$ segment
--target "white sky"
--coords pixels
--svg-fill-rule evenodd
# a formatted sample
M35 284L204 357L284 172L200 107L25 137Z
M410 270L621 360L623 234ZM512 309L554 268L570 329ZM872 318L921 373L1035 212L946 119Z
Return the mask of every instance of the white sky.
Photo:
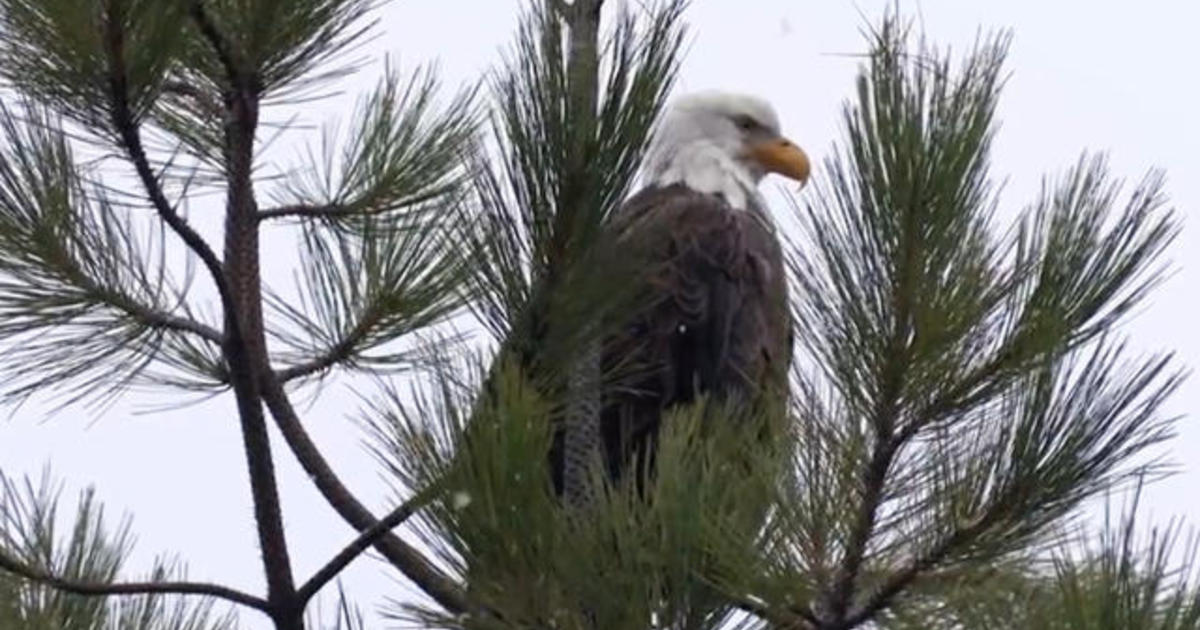
M1062 172L1084 149L1110 151L1112 172L1135 180L1152 166L1167 169L1170 196L1185 220L1200 203L1200 126L1194 112L1200 89L1195 82L1200 2L1151 0L1136 3L1094 0L981 2L927 0L901 3L908 14L918 12L931 39L963 50L981 28L1012 28L1015 35L1008 65L1011 75L1000 109L1002 127L994 151L994 176L1008 179L1003 204L1010 212L1034 198L1041 174ZM264 591L240 440L231 396L176 411L134 414L171 398L129 396L98 420L75 409L46 420L36 405L23 407L0 425L0 466L7 475L36 474L48 461L71 490L93 483L111 515L132 512L139 543L133 569L145 568L156 553L176 553L188 563L191 578L226 583L258 594ZM828 152L838 130L840 105L850 94L857 61L842 54L862 52L863 15L875 19L891 1L696 0L686 16L692 27L678 91L715 88L758 92L777 105L786 132L818 159ZM376 61L388 53L404 67L438 60L447 86L473 81L496 61L516 22L517 0L407 0L381 10L380 36L363 52ZM1175 350L1184 365L1200 365L1200 337L1192 325L1200 280L1200 236L1190 223L1169 253L1177 271L1127 328L1134 350ZM386 487L361 442L363 436L348 418L358 403L343 381L322 390L319 402L300 408L311 432L347 484L380 513L386 509ZM311 487L276 435L276 463L280 471L286 523L298 582L302 580L353 536ZM1186 416L1170 450L1182 473L1151 488L1143 505L1158 518L1181 514L1200 525L1200 502L1193 501L1200 471L1193 455L1200 444L1200 432ZM359 560L345 575L345 584L368 613L386 597L405 597L409 587L377 560ZM380 67L376 64L345 84L348 95L295 110L307 122L321 122L346 113L355 95L371 87ZM293 255L286 231L267 238L267 271L281 282L291 282L287 267L277 262ZM1188 382L1170 404L1169 412L1187 415L1200 405L1200 387ZM294 134L272 152L288 158L302 134ZM242 613L245 628L268 627L255 612ZM211 228L214 217L193 219Z

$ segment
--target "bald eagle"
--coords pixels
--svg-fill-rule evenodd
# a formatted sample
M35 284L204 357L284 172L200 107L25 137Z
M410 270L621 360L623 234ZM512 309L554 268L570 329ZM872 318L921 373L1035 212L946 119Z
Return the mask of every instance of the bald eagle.
M752 96L712 92L689 95L676 101L665 113L642 166L642 188L615 212L607 228L624 256L633 257L638 307L622 314L601 343L601 363L637 365L633 379L601 392L598 429L603 461L612 481L651 464L663 412L704 395L718 399L749 399L766 387L784 388L791 351L791 329L782 252L771 217L757 186L771 172L804 183L811 168L806 154L781 134L778 115L766 101ZM563 493L564 467L572 465L572 453L565 452L560 430L551 456L555 490Z

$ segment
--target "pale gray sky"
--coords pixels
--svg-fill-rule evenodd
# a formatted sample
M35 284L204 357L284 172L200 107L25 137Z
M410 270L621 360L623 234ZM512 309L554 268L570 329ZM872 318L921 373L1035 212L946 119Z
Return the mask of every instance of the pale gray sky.
M1186 221L1200 204L1200 125L1194 112L1200 95L1194 64L1200 53L1194 26L1200 22L1200 3L1189 1L1012 0L1003 3L955 0L902 1L904 11L919 16L931 39L963 50L982 28L1011 28L1015 34L1008 66L1011 76L1000 109L1002 127L994 149L994 175L1008 179L1002 205L1011 212L1034 198L1042 174L1061 172L1085 149L1109 151L1113 173L1135 179L1154 166L1167 170L1170 195ZM193 579L221 582L257 593L264 590L233 403L228 396L177 411L135 414L171 398L130 395L98 420L73 409L46 421L35 403L18 410L10 421L0 421L0 466L7 475L36 474L48 461L72 491L92 483L112 514L132 512L139 545L133 568L143 568L161 551L186 559ZM846 2L779 0L695 0L686 17L692 26L678 91L717 88L754 92L769 98L780 112L786 131L817 159L825 154L836 136L841 102L851 93L856 60L843 54L863 51L863 16L877 17L892 0ZM516 24L517 0L406 0L382 9L379 36L363 52L374 61L389 53L404 68L436 60L449 87L475 80L494 63ZM1190 221L1169 254L1177 271L1127 327L1134 350L1176 350L1184 365L1200 365L1200 339L1193 322L1200 280L1200 235ZM312 434L351 488L382 513L387 489L361 443L362 435L347 417L358 405L344 380L326 388L317 402L301 409ZM288 534L299 580L314 570L353 536L325 504L275 436ZM1200 526L1200 503L1194 500L1200 480L1200 430L1186 417L1170 450L1183 473L1150 489L1144 506L1156 516L1184 515ZM410 587L378 561L364 558L345 575L345 584L368 613L386 597L405 597ZM344 84L348 95L293 111L309 122L327 121L347 112L355 96L370 87L380 68L378 63ZM266 239L268 272L281 282L291 282L285 262L294 248L282 231ZM1188 382L1168 406L1171 413L1190 414L1200 405L1200 385ZM271 153L286 158L295 151L302 134L294 134ZM268 627L255 613L242 613L245 628ZM199 215L195 220L211 228L215 223Z

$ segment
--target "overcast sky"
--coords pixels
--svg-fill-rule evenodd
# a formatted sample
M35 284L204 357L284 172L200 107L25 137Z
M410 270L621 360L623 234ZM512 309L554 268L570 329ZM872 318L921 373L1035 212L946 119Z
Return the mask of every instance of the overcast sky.
M1007 181L1002 206L1011 212L1034 198L1041 175L1062 172L1086 149L1110 152L1113 173L1135 179L1154 166L1167 170L1169 195L1185 220L1186 230L1168 253L1176 271L1127 328L1135 351L1175 350L1185 365L1200 365L1200 334L1195 332L1200 276L1200 239L1189 217L1200 204L1200 123L1197 114L1200 4L1189 0L1126 2L1086 0L927 1L901 3L934 41L963 49L981 29L1010 28L1015 33L1008 65L1011 75L1000 108L1001 130L994 149L994 175ZM145 568L157 553L177 553L190 567L190 578L226 583L258 594L264 591L241 445L231 396L171 412L138 413L166 398L129 396L99 419L74 409L47 420L35 403L0 421L0 467L7 475L36 474L48 461L72 491L92 483L111 514L132 513L139 542L133 568ZM769 98L779 110L786 132L818 160L836 139L840 105L850 93L857 61L846 54L862 52L864 16L875 19L891 1L696 0L686 16L691 28L678 92L712 88L753 92ZM381 9L379 35L363 52L376 62L389 53L403 67L437 61L447 86L471 83L496 62L516 23L518 0L405 0ZM358 405L346 382L323 389L317 402L300 408L312 433L349 486L381 512L386 509L387 488L362 445L362 435L348 417ZM277 465L281 471L284 510L297 577L302 580L353 536L309 484L275 435ZM1200 463L1195 460L1200 434L1191 418L1185 416L1171 451L1182 473L1150 489L1145 506L1159 520L1182 514L1200 526ZM368 613L386 597L406 597L410 587L375 559L363 559L346 574L345 584ZM289 111L312 123L334 120L378 77L378 62L344 85L348 96ZM1188 382L1170 404L1169 412L1188 416L1200 405L1200 385ZM267 259L283 260L293 248L285 235L266 239ZM271 153L285 157L301 144L302 134L292 134ZM242 613L245 628L267 628L257 613ZM268 260L267 271L290 283L287 269Z

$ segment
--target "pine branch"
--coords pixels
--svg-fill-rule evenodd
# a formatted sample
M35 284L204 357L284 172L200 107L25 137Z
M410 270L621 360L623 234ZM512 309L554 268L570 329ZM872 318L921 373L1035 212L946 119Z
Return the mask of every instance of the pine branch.
M428 498L428 493L420 493L403 503L370 527L363 531L348 545L323 566L298 589L297 596L302 605L307 602L322 588L365 551L376 543L384 536L407 520Z
M279 515L278 500L259 400L266 402L293 452L331 503L361 531L379 522L341 484L304 431L270 366L265 342L258 254L258 231L262 218L297 215L350 218L358 208L390 210L447 192L445 186L453 180L455 146L468 134L468 100L461 96L447 114L430 122L422 117L429 107L434 82L431 74L404 98L398 98L398 78L391 73L364 112L362 135L355 139L358 159L351 162L345 189L321 210L258 211L251 182L253 141L261 93L321 55L335 33L355 18L363 2L327 3L338 16L325 16L331 26L314 30L297 25L296 36L314 37L302 51L280 51L280 57L254 58L255 69L242 68L227 39L199 2L192 4L192 17L215 50L227 75L225 144L224 149L229 186L226 234L226 270L235 304L227 313L228 340L226 354L243 424L271 604L298 610L303 599L293 588ZM396 324L391 312L357 324L327 353L292 374L311 373L345 359L381 325ZM374 544L420 584L434 584L440 576L419 554L390 533ZM396 276L386 275L377 289L389 300L395 291L409 287L403 280L424 281L422 273L396 268ZM425 157L441 155L439 160L412 160L409 142L425 143ZM380 254L388 262L415 262L392 251ZM308 596L334 573L321 573ZM308 9L297 7L295 16L303 17ZM440 601L451 601L453 596L434 597ZM347 278L354 283L364 280L356 276ZM443 592L454 588L443 583ZM337 560L349 562L348 554Z
M360 333L348 337L333 346L323 355L304 363L292 366L278 372L276 377L285 383L290 381L324 371L346 360L350 355L350 351L364 335Z
M834 628L841 630L847 630L855 628L871 619L890 606L897 597L908 589L924 574L936 566L956 549L973 540L991 524L996 515L987 515L992 518L981 518L967 527L957 529L932 548L889 577L859 608L846 616L844 621Z
M215 63L202 61L195 68L211 76L238 77L233 82L250 86L257 96L279 99L284 91L295 93L322 81L343 75L354 66L317 70L323 65L354 46L370 31L375 21L362 19L378 4L370 0L311 0L284 2L231 3L190 0L186 8L203 37L215 50Z
M258 215L260 220L268 220L284 218L311 218L331 220L345 219L357 216L369 216L380 213L380 209L372 209L368 205L352 201L344 203L332 203L315 205L307 204L294 204L261 210ZM382 210L392 210L394 205L405 206L413 206L442 197L447 193L447 188L438 188L402 199L402 204L386 204Z
M167 199L143 145L139 117L145 113L159 58L134 47L156 39L146 31L156 32L161 24L148 24L145 15L128 4L112 3L81 43L70 38L81 34L57 22L37 45L65 54L54 46L85 48L96 67L89 84L67 86L87 93L86 105L68 98L44 105L25 100L22 124L6 108L3 123L11 151L3 159L6 286L4 335L13 337L15 355L8 362L28 385L22 387L9 380L13 396L25 396L40 388L94 374L79 389L114 396L158 358L185 370L194 367L188 359L163 347L180 341L164 336L163 331L182 332L219 345L221 333L164 305L161 293L167 287L171 301L182 301L186 296L172 288L164 270L148 271L128 219L109 204L101 183L91 183L72 157L69 138L48 108L60 109L105 137L134 167L146 198L164 227L183 239L209 270L220 264L209 247ZM17 9L5 16L15 31L30 27ZM45 85L23 87L40 99ZM59 80L65 70L47 71ZM219 275L213 278L219 289L225 284ZM156 233L153 241L164 246ZM32 334L42 328L47 334Z
M569 28L567 72L567 154L559 208L581 206L580 199L590 192L588 182L589 155L595 142L599 93L599 33L601 0L575 0L568 11L558 3L558 12ZM575 360L570 366L566 381L567 401L563 422L563 449L562 480L564 497L568 505L581 508L593 498L588 465L600 450L600 410L601 352L597 334L585 332ZM574 219L570 213L560 211L555 219ZM557 233L564 235L575 235L561 224Z
M81 581L64 578L22 563L0 552L0 569L33 582L46 585L65 592L86 596L139 595L164 594L195 595L218 598L268 613L271 607L266 600L222 585L192 582L173 582L167 581L157 582L106 583Z
M642 24L629 13L622 13L610 38L591 52L604 51L603 93L595 94L598 74L582 56L594 47L586 25L570 34L580 55L573 55L574 67L564 53L563 15L551 5L534 5L520 29L513 56L495 90L499 110L492 127L501 149L501 159L481 159L472 165L479 213L464 219L461 239L468 244L481 304L476 307L485 324L523 360L535 354L529 344L541 335L568 335L581 327L572 322L558 322L561 333L545 329L546 319L562 319L545 312L557 293L558 275L582 272L581 258L602 229L605 219L626 198L655 122L673 82L682 37L681 14L687 2L677 0L659 3ZM580 314L592 321L599 305L608 305L615 283L596 278L596 305L580 305ZM540 362L553 363L565 357L537 357ZM559 346L542 338L541 348ZM577 87L578 97L568 91L568 82ZM576 128L590 126L592 136Z
M895 452L890 438L879 442L873 451L873 455L863 474L863 493L847 544L845 555L839 569L838 576L830 596L830 611L833 619L840 620L844 618L855 591L855 587L865 556L866 547L874 535L878 511L882 501L884 488L887 481L887 473Z
M255 519L268 587L268 597L275 612L295 602L295 589L286 537L282 522L282 514L269 437L255 376L250 369L250 361L244 342L234 337L227 346L226 356L230 366L231 382L235 393L254 506Z
M73 286L82 291L98 302L105 304L130 316L149 328L163 329L194 334L206 340L219 345L223 342L224 336L221 332L206 324L187 317L182 317L140 302L132 295L101 286L94 279L81 272L73 276Z
M12 112L0 106L0 130L6 149L0 159L0 266L4 271L0 280L0 333L6 350L7 392L20 398L44 387L67 382L83 396L89 393L113 397L158 361L186 371L192 369L204 374L185 347L194 341L218 348L223 334L189 315L183 291L173 285L164 268L147 269L151 254L164 255L166 225L156 226L147 251L137 237L129 215L109 203L99 185L87 183L57 118L37 106L28 104L21 124Z
M90 487L81 493L73 518L61 518L59 498L63 487L53 482L47 469L37 484L27 477L20 485L0 474L0 627L41 628L56 630L67 628L109 628L125 630L232 628L232 612L222 620L210 623L210 611L217 602L230 602L261 610L265 602L253 596L223 586L177 579L177 566L157 560L147 576L136 583L118 582L118 575L133 549L127 518L114 530L105 527L104 510ZM65 526L68 534L60 538L58 531Z
M231 287L232 303L226 313L226 326L230 333L225 346L225 355L237 404L254 505L255 519L273 614L288 619L302 617L302 612L295 605L295 587L266 420L262 405L262 376L268 361L263 324L257 225L253 188L251 180L254 136L257 120L257 100L247 89L233 100L231 115L235 121L227 131L227 150L230 157L230 183L226 225L226 272L234 281ZM286 627L289 622L276 619L277 623Z
M561 625L585 627L634 627L617 620L645 623L655 610L660 624L693 627L708 603L691 602L672 609L658 597L682 599L698 585L684 578L673 583L674 594L645 597L634 584L669 579L661 566L619 579L605 599L585 595L597 579L558 565L575 565L561 555L568 552L592 569L589 551L610 555L614 538L594 532L609 522L598 514L595 523L565 523L561 503L547 491L545 459L556 429L570 423L563 445L586 452L594 430L583 426L594 413L580 384L594 380L585 367L578 373L581 337L602 336L603 316L627 287L598 247L607 217L624 201L673 77L680 38L682 2L655 3L644 22L622 11L610 36L600 42L600 1L538 1L523 19L514 50L494 87L498 110L492 122L499 156L473 163L477 216L466 216L459 227L475 272L473 293L482 296L477 310L502 343L493 368L485 371L483 390L469 402L444 389L426 409L393 415L394 425L383 430L393 472L407 484L439 478L441 472L463 473L462 492L475 505L513 505L514 519L506 509L493 522L472 507L458 509L449 501L429 510L428 520L439 536L437 552L470 579L471 593L503 618L528 619L536 628L559 616ZM510 597L496 586L506 580L530 584L532 598ZM632 568L617 558L604 558L604 575ZM544 541L509 551L495 544L496 540ZM556 557L543 556L559 535L571 539ZM631 532L614 525L632 546L646 543ZM589 534L607 544L591 548ZM543 403L555 407L554 415L544 414ZM429 427L429 417L439 418L442 426Z
M422 360L420 345L389 349L390 344L406 342L411 335L450 317L462 306L466 273L456 242L447 235L450 214L440 205L385 219L360 218L351 225L333 227L319 223L304 224L302 294L300 305L273 297L269 305L292 324L297 333L276 326L271 331L274 338L295 349L294 364L277 372L284 382L342 365L351 370L414 364Z
M897 434L895 430L897 417L900 411L899 400L908 366L909 353L902 340L907 337L910 314L911 297L909 283L900 282L893 299L901 310L896 316L896 329L892 336L888 358L881 367L881 380L884 384L877 403L877 411L871 419L871 426L875 432L871 459L863 471L863 492L857 516L853 523L845 554L830 599L830 612L834 620L844 619L854 594L856 582L864 560L867 546L874 535L878 511L882 503L889 472L894 457L913 434L902 431Z
M133 164L148 197L159 216L187 245L201 260L209 272L225 304L229 306L229 293L224 276L221 262L208 244L175 209L165 195L158 179L150 164L142 142L139 127L128 100L128 82L124 72L125 36L120 25L111 16L105 23L106 53L109 57L111 113L111 123L118 134L127 156Z
M182 317L138 302L130 295L115 295L94 284L90 279L81 278L79 287L104 303L133 317L148 327L194 334L217 345L223 344L224 335L216 329L203 323L187 317Z
M297 175L286 180L277 196L280 206L259 212L260 221L281 218L315 219L345 227L366 219L404 219L404 213L422 213L427 205L447 205L457 202L468 171L463 164L474 140L476 117L473 90L459 91L445 108L435 108L439 85L437 75L428 68L404 76L389 65L381 82L355 107L353 129L342 143L334 131L328 130L319 148L311 147Z
M577 15L583 15L592 14L597 16L602 7L604 0L574 0L569 3L565 0L548 0L550 6L562 19L570 21L576 19Z
M378 318L368 318L364 317L344 336L330 347L322 354L306 362L285 369L277 373L277 378L282 382L286 382L326 370L352 357L356 348L368 337L373 327L378 324Z
M380 521L346 488L305 431L278 378L265 378L263 397L289 447L318 489L334 509L353 527L363 533L379 525ZM472 608L461 588L438 570L418 551L391 533L383 533L374 543L374 547L422 590L450 612L457 614L469 612Z
M343 204L308 205L302 204L295 204L263 210L259 212L259 220L266 220L291 217L306 218L341 218L353 214L354 210L351 206Z
M242 70L235 60L233 49L226 37L219 30L204 6L204 0L192 0L189 6L189 13L204 38L213 49L221 66L230 81L236 84L242 80Z
M225 336L219 331L205 324L189 318L176 316L160 311L147 308L136 308L126 311L131 315L137 317L151 327L191 333L215 344L222 344Z
M302 609L297 604L295 586L266 421L262 405L261 376L269 364L263 323L257 209L253 181L254 146L260 108L258 79L239 68L228 40L208 17L200 0L190 4L190 14L224 66L229 87L225 94L224 156L228 182L226 212L225 243L226 260L222 274L230 283L224 304L227 335L224 352L236 401L253 500L255 519L273 620L282 628L301 623Z

